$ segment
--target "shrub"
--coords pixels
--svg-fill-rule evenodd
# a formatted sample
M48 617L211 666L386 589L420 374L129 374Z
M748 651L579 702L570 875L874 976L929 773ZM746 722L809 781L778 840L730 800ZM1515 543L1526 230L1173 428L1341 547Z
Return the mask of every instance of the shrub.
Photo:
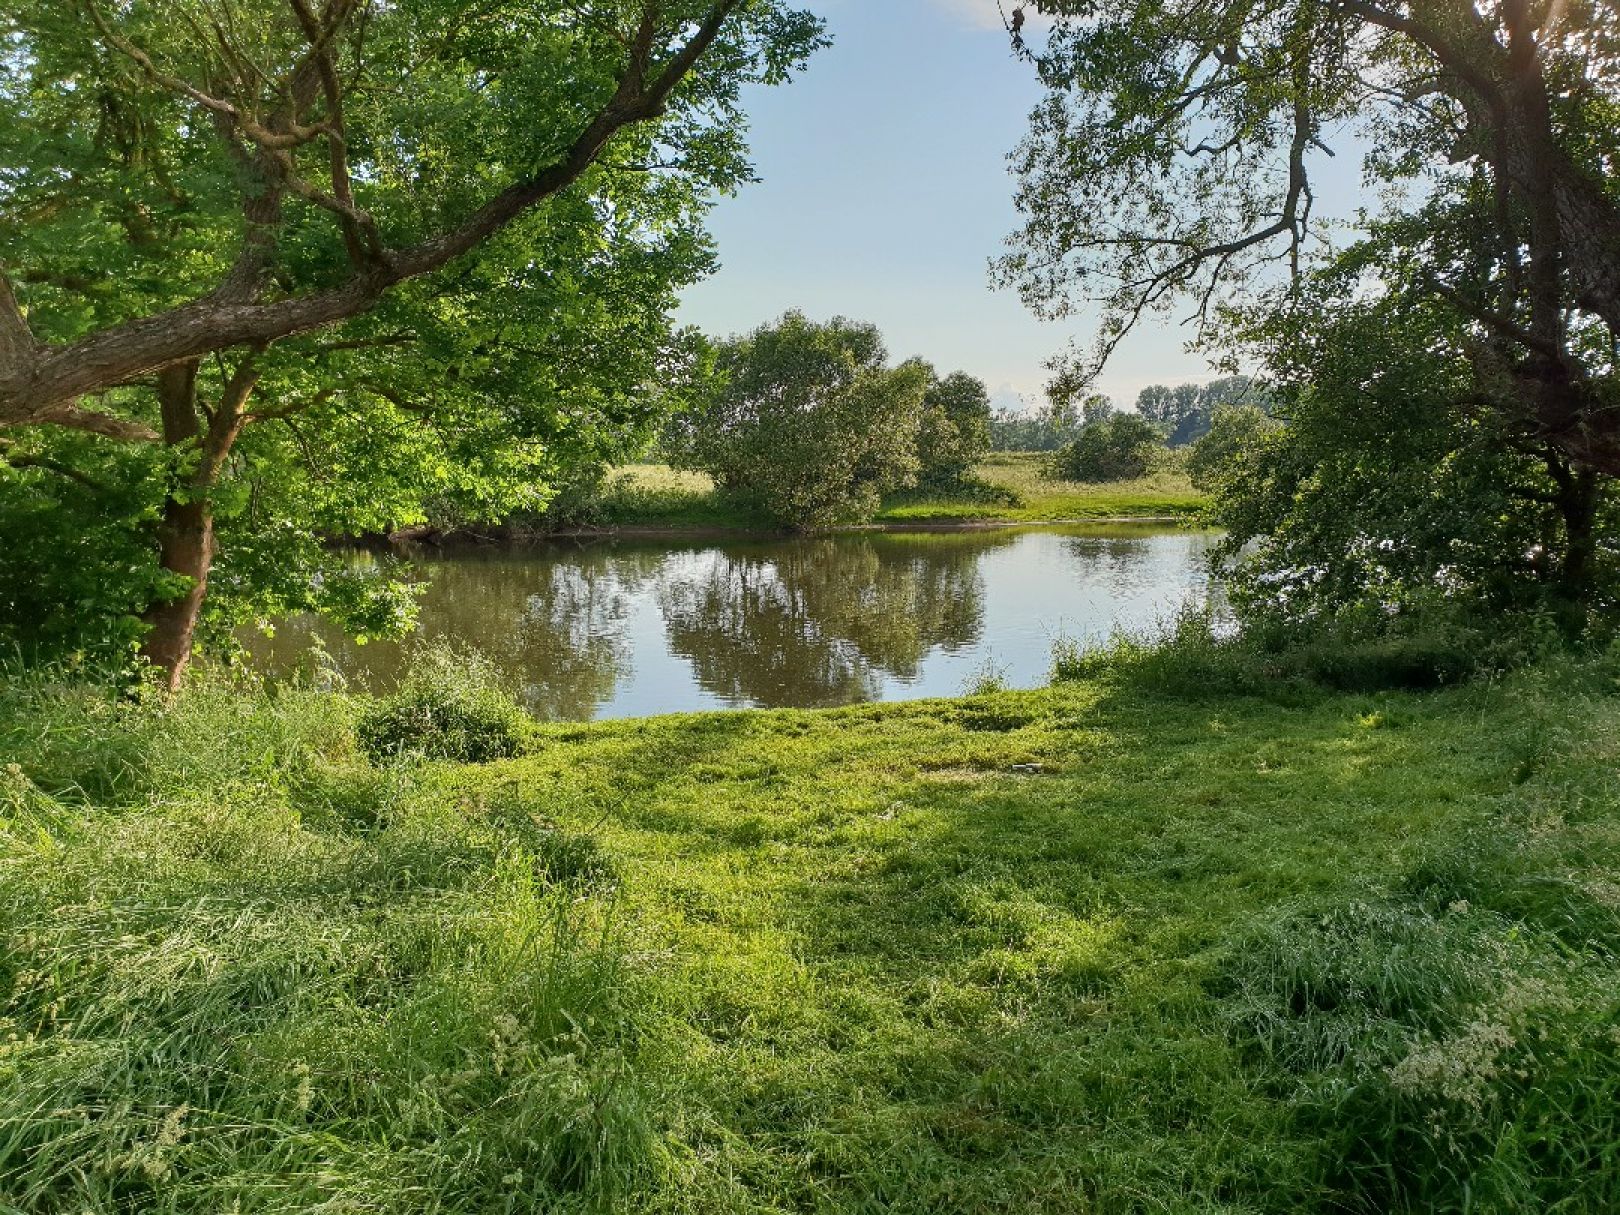
M1136 414L1118 413L1084 425L1077 438L1055 453L1051 468L1052 476L1082 482L1106 482L1135 479L1148 474L1163 437L1154 426Z
M719 487L755 504L782 525L808 530L869 517L878 509L883 493L914 484L918 469L917 434L930 371L918 361L890 369L882 339L874 326L838 318L822 324L791 311L779 321L720 347L717 382L707 401L675 423L668 442L676 466L708 472Z
M481 656L445 647L418 650L410 673L395 693L376 702L362 715L356 730L361 749L374 763L402 755L418 755L426 758L476 763L511 757L519 752L527 720L515 701L499 687L492 666Z
M1317 682L1336 689L1348 691L1376 691L1390 689L1428 689L1464 681L1477 671L1480 657L1477 640L1462 632L1439 632L1405 636L1390 636L1357 641L1336 638L1305 645L1287 658L1287 663Z
M1189 604L1152 632L1117 631L1103 643L1088 647L1072 638L1060 637L1053 644L1052 682L1078 681L1113 676L1158 693L1197 698L1256 692L1276 676L1276 667L1247 640L1224 629L1213 608Z

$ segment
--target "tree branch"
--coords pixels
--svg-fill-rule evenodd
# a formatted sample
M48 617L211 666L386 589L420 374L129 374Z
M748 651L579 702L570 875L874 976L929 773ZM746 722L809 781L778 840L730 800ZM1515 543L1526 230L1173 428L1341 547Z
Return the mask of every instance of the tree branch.
M743 0L717 0L682 47L666 59L649 84L637 89L628 65L612 97L583 128L559 159L526 179L509 186L448 231L401 251L384 251L378 262L356 269L346 282L312 294L263 303L213 293L166 311L108 328L67 345L42 348L30 375L0 373L0 425L21 425L46 420L44 414L87 392L220 349L263 343L317 329L365 312L393 285L435 271L473 249L543 200L577 181L618 131L661 115L672 93L710 46Z
M81 408L72 402L52 404L24 419L12 420L0 417L0 427L23 425L53 425L100 435L117 440L129 442L160 442L160 434L145 424L96 411Z
M26 454L16 455L11 453L15 445L11 440L0 439L0 462L15 469L34 469L51 472L66 479L71 480L99 495L110 492L108 487L86 473L63 462L47 456Z
M0 375L9 370L22 370L32 361L36 348L35 340L15 298L10 280L0 266Z

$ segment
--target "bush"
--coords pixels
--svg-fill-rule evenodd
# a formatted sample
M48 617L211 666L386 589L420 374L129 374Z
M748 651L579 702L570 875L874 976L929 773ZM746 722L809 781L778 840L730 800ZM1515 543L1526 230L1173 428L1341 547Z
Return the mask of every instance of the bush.
M936 487L955 487L964 483L971 468L990 448L990 402L984 382L961 371L936 380L930 367L931 382L925 393L917 437L920 484Z
M1407 636L1391 636L1358 641L1335 639L1307 644L1288 657L1288 663L1317 682L1336 689L1348 691L1374 691L1390 689L1429 689L1465 681L1479 669L1481 652L1477 639L1463 632L1440 632Z
M839 318L822 324L791 311L776 323L724 344L719 351L717 381L707 401L674 423L667 443L676 466L708 473L720 488L756 505L771 518L788 527L810 530L871 517L885 493L914 484L918 470L917 437L930 370L918 361L891 368L881 337L874 326Z
M1056 453L1051 466L1051 475L1066 480L1097 483L1136 479L1147 474L1162 443L1162 435L1152 424L1135 414L1119 413L1085 425L1075 439Z
M1276 676L1275 670L1247 639L1224 631L1212 608L1188 604L1154 633L1116 632L1103 643L1089 647L1069 637L1058 637L1053 646L1052 681L1057 683L1109 677L1121 678L1147 690L1169 695L1199 698L1257 692Z
M492 666L480 656L445 647L419 649L410 673L397 691L368 708L357 725L359 747L375 763L403 755L478 764L518 754L528 720L513 699L498 686Z

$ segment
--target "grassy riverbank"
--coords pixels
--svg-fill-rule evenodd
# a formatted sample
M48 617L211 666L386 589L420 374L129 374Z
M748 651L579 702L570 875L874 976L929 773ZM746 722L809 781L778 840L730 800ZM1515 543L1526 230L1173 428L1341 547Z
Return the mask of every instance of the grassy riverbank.
M983 522L1093 521L1147 518L1173 520L1190 516L1202 507L1204 499L1180 470L1166 470L1135 481L1101 484L1087 484L1050 479L1043 471L1047 457L1041 453L994 453L973 470L981 489L955 494L910 491L889 497L873 522L879 524ZM682 530L757 529L769 526L766 520L716 494L711 480L705 474L680 472L658 464L640 464L616 469L602 493L589 504L585 521L592 527Z
M0 1045L0 1210L186 1211L1088 1212L1093 1211L1608 1211L1620 1204L1620 789L1620 708L1614 662L1565 665L1440 692L1349 693L1269 679L1206 652L1171 659L1129 654L1046 690L834 711L733 713L533 729L519 757L483 765L366 763L354 743L358 701L295 690L276 698L200 688L169 712L33 682L0 694Z

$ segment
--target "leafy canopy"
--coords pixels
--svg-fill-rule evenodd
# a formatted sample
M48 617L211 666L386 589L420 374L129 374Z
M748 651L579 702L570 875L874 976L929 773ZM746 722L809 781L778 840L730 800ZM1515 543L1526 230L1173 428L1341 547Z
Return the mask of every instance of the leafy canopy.
M543 506L559 479L637 447L681 397L699 348L668 321L679 290L713 266L702 218L712 198L749 180L740 90L751 81L778 83L821 42L819 21L771 0L708 4L528 0L469 7L444 0L196 3L166 0L72 6L42 1L11 5L0 19L0 419L0 642L35 654L124 653L141 637L140 613L186 581L158 567L155 533L166 502L205 497L218 534L203 631L217 641L244 620L313 606L363 634L398 628L410 617L397 577L365 579L324 551L322 537L390 530L429 518L460 523ZM196 439L161 415L150 370L180 352L197 358ZM661 102L638 109L627 83L639 73L647 91L678 67ZM51 386L76 376L95 391L62 405ZM712 39L685 65L677 61L711 25ZM595 145L579 142L611 115Z
M999 273L1042 316L1064 316L1100 303L1104 318L1094 351L1071 356L1058 379L1086 381L1138 319L1180 307L1207 323L1223 302L1249 306L1270 284L1297 278L1328 255L1333 222L1316 206L1316 184L1328 154L1360 154L1366 178L1390 200L1387 220L1407 223L1407 246L1426 268L1410 285L1450 312L1471 341L1470 370L1479 402L1586 466L1620 474L1620 392L1615 383L1615 343L1620 332L1620 178L1620 9L1605 0L1477 5L1467 0L1144 0L1040 0L1056 22L1044 49L1032 55L1048 91L1016 156L1022 224ZM1426 214L1435 198L1467 201L1467 231Z

